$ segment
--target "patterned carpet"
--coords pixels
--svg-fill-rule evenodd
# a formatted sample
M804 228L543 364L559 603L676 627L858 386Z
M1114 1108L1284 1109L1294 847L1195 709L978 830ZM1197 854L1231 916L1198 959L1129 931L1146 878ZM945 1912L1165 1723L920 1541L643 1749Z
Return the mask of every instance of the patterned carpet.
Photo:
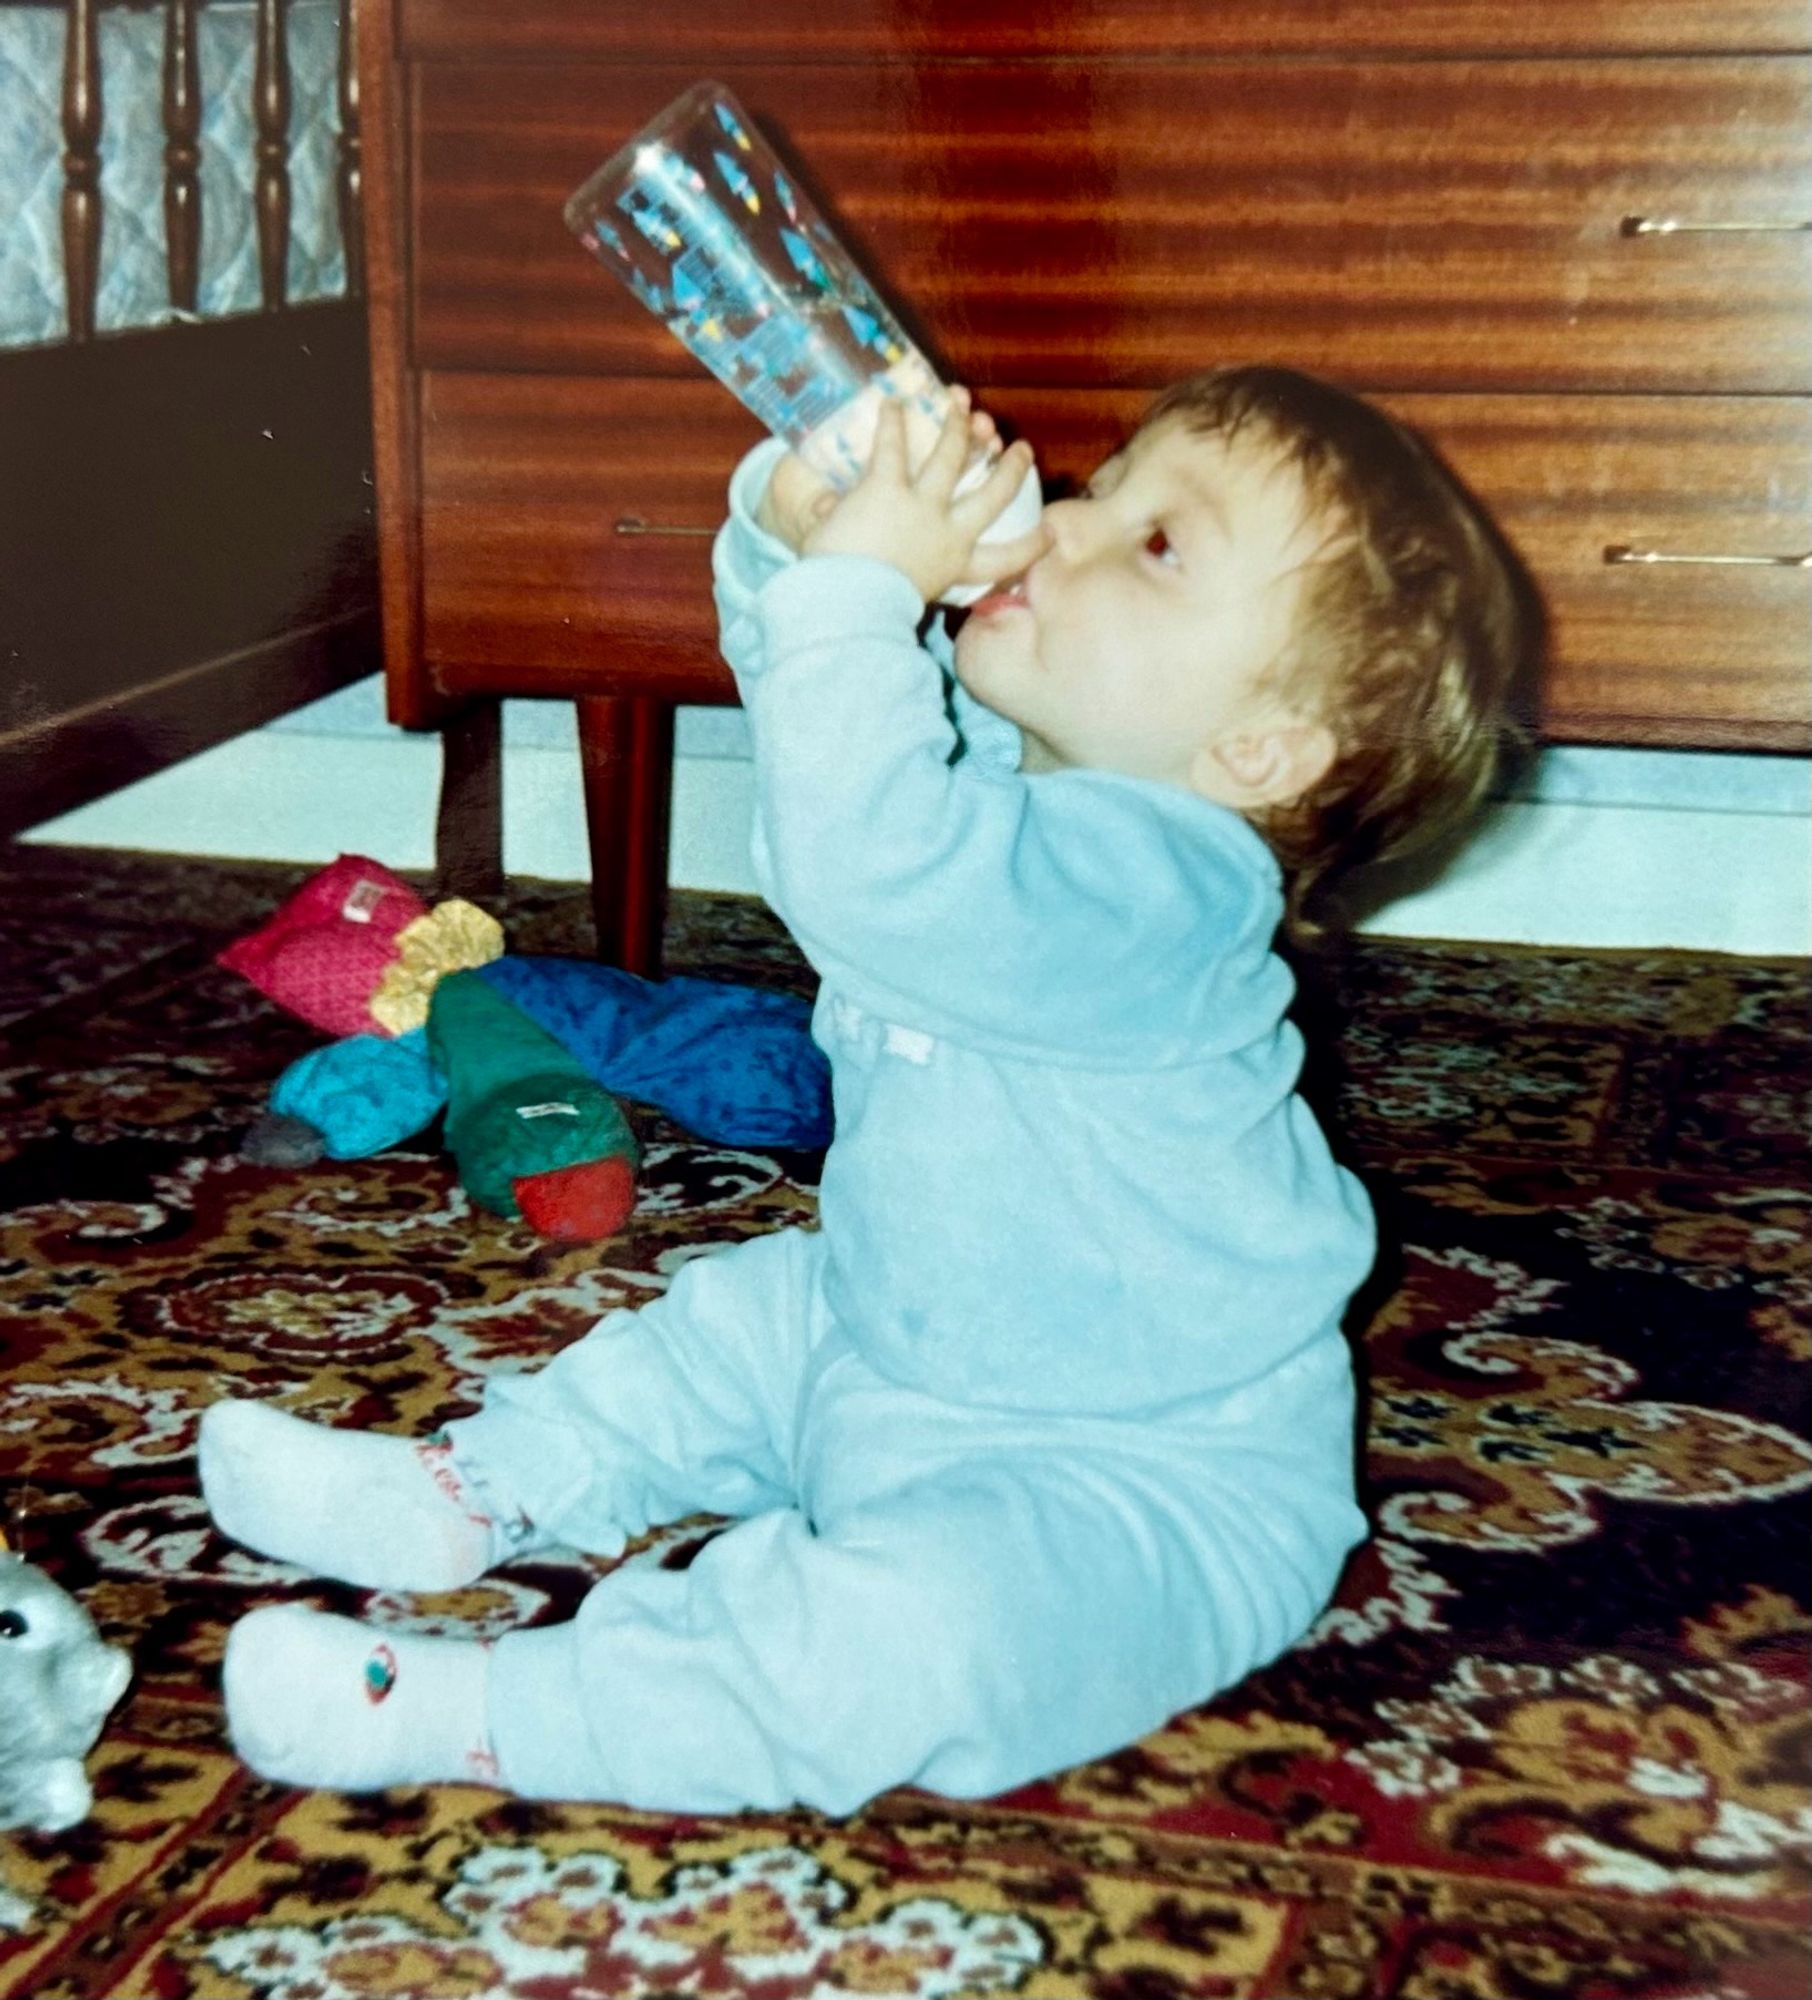
M539 1558L445 1598L376 1597L307 1580L220 1543L198 1506L191 1449L198 1412L229 1388L317 1418L413 1433L467 1405L487 1373L530 1366L611 1306L649 1298L699 1246L811 1215L815 1161L699 1147L648 1115L645 1193L628 1234L600 1250L559 1249L471 1210L433 1147L287 1173L240 1163L234 1148L280 1067L318 1039L209 962L305 872L18 849L0 853L0 1483L29 1502L31 1548L135 1654L137 1679L92 1757L95 1816L63 1836L0 1835L0 1988L11 1995L396 2000L1019 1994L1129 2000L1802 2000L1808 1990L1808 1361L1807 998L1803 968L1728 959L1367 943L1343 971L1337 1061L1320 1080L1393 1246L1355 1321L1372 1397L1366 1485L1377 1532L1314 1633L1274 1667L1121 1755L977 1806L898 1792L845 1822L800 1812L722 1820L521 1804L477 1788L301 1795L250 1778L223 1743L215 1677L225 1623L254 1602L297 1595L413 1629L488 1630L561 1615L602 1566ZM738 899L686 896L674 914L669 969L801 985L806 975L766 915ZM586 950L577 893L518 884L504 913L517 950ZM630 1550L635 1563L683 1563L709 1525L690 1523Z

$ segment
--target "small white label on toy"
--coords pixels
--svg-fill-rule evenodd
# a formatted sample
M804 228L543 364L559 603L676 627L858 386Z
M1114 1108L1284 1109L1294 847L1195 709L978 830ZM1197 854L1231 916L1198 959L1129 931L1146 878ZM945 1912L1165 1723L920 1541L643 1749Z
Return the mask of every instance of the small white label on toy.
M516 1115L525 1120L560 1115L576 1117L580 1115L578 1107L573 1102L552 1101L518 1107Z
M363 877L352 887L342 907L342 915L346 920L359 923L369 923L383 898L384 886L379 882Z

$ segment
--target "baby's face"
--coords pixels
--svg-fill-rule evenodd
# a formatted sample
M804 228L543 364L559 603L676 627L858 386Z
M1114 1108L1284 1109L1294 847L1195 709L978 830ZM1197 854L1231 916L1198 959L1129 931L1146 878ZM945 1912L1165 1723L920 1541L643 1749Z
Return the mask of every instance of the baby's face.
M1141 433L1097 471L1083 496L1046 507L1053 545L1009 592L990 595L973 608L955 643L956 673L972 695L1017 723L1025 734L1025 769L1093 768L1205 790L1197 754L1219 737L1261 725L1276 703L1259 685L1292 636L1302 590L1302 571L1327 539L1297 472L1263 439L1200 437L1173 417Z

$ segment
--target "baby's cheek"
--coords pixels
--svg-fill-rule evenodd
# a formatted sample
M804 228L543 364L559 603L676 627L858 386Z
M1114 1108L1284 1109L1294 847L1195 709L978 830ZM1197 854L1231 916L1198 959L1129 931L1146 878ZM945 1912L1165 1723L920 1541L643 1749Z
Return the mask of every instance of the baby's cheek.
M957 677L966 689L980 698L977 680L984 677L987 649L973 620L966 620L956 637L953 648L953 662Z

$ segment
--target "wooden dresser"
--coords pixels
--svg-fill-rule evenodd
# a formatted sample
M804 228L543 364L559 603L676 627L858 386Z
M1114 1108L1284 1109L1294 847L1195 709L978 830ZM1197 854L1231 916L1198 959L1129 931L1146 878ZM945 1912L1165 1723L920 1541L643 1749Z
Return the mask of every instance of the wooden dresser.
M1541 586L1551 627L1539 722L1556 741L1804 749L1812 600L1812 56L1802 0L1046 0L684 0L361 0L360 44L386 648L394 719L448 731L440 849L450 877L481 891L499 856L496 701L511 694L578 702L602 951L638 968L656 962L673 703L734 699L715 648L707 559L728 472L757 426L566 233L561 203L592 168L689 83L715 76L747 106L932 353L1036 446L1049 479L1085 473L1159 385L1216 360L1276 359L1369 393L1422 429L1495 512Z

